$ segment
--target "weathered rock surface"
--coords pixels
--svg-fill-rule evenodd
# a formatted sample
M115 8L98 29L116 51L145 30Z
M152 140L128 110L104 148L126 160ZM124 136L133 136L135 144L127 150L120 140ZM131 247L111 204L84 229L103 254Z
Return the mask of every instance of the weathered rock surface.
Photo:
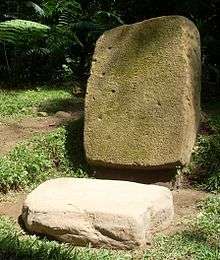
M192 22L182 16L170 16L152 19L131 25L124 25L104 33L97 42L86 96L85 111L85 129L84 134L86 155L89 162L96 166L107 166L115 168L153 168L157 169L172 168L187 164L190 159L196 136L199 119L200 101L200 42L198 30Z
M28 195L23 207L22 217L27 229L32 232L45 234L61 241L69 242L75 245L84 246L90 244L95 247L100 247L124 249L130 249L138 247L144 247L150 240L152 234L165 228L169 225L173 218L174 213L172 193L167 188L154 185L147 185L123 181L102 180L88 179L61 178L48 181L42 184Z

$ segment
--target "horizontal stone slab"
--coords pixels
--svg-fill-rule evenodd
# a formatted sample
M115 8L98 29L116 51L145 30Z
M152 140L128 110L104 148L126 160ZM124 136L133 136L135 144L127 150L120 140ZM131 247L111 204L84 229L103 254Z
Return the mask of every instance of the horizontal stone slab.
M170 190L164 187L153 185L147 185L124 181L88 179L67 178L58 178L43 183L28 195L24 203L22 214L23 221L27 229L31 232L39 234L44 234L58 240L68 242L80 246L85 246L90 244L95 247L100 247L120 249L132 249L138 247L144 247L151 239L153 233L163 230L169 225L173 218L174 214L172 194Z

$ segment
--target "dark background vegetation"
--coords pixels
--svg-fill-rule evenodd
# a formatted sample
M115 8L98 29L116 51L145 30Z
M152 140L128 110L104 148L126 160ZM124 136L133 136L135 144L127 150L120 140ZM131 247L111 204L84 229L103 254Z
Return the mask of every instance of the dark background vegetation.
M119 25L123 23L128 24L163 15L183 15L194 21L200 31L202 44L202 63L203 67L202 94L203 100L215 99L220 97L220 89L219 85L220 75L220 66L219 62L220 48L220 31L217 25L219 20L220 0L170 0L166 1L158 0L44 0L27 1L23 0L1 0L0 5L0 22L9 21L13 19L21 19L33 21L50 26L48 30L39 30L37 34L32 30L18 25L9 26L4 24L0 27L0 79L3 87L25 87L43 83L52 84L63 82L69 82L71 86L78 85L84 92L89 72L91 58L97 38L106 30ZM23 37L25 29L28 37Z

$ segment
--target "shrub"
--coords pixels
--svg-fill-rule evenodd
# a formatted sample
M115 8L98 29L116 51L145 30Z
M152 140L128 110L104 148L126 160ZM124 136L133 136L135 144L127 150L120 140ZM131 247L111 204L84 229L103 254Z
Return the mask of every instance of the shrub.
M218 134L213 134L215 135L205 136L200 136L198 137L196 149L193 155L192 162L191 166L190 167L191 176L194 180L196 178L199 184L201 184L206 190L211 191L219 192L220 190L220 135Z

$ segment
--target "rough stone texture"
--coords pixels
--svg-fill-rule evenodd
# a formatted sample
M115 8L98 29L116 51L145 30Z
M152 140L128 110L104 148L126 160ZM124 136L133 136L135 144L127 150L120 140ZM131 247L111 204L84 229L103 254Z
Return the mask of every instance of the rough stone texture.
M92 165L101 166L107 166L115 168L153 168L157 169L170 168L187 164L189 162L196 135L199 120L200 100L200 43L199 34L194 24L186 18L179 16L170 16L152 19L131 25L124 25L104 33L97 42L86 96L85 109L85 129L84 133L86 157Z
M167 227L172 220L174 215L172 194L168 188L152 185L147 185L123 181L102 180L88 179L61 178L45 182L28 195L23 207L22 217L27 229L32 232L45 234L62 241L73 243L75 245L84 246L90 244L95 247L101 247L123 249L130 249L138 247L144 247L150 240L153 233Z

